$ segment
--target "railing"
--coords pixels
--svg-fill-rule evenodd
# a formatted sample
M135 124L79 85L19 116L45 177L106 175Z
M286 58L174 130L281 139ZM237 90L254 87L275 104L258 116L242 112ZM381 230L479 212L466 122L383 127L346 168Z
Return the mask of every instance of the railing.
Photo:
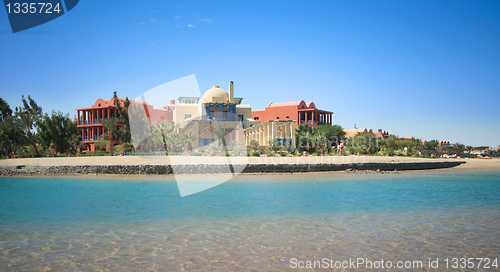
M220 121L237 121L238 119L237 115L229 113L225 113L227 114L216 114L209 116L207 116L207 120Z
M133 152L123 152L124 154L124 156L131 156L135 153ZM114 154L115 156L119 156L121 154L119 152L115 152Z

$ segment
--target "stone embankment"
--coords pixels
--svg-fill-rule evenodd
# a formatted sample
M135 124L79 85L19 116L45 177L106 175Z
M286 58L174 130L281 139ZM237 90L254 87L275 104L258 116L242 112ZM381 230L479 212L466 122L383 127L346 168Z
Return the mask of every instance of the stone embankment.
M11 166L0 166L0 176L25 176L86 175L107 174L130 175L157 175L180 174L211 174L228 173L229 169L228 165L224 164L187 164L173 166L169 165L89 165L67 166L27 166L23 165ZM233 165L233 169L243 169L241 173L295 173L318 172L343 171L366 171L383 172L440 169L453 167L466 163L463 161L440 161L436 162L414 162L384 163L334 164L330 163L306 164L265 164Z

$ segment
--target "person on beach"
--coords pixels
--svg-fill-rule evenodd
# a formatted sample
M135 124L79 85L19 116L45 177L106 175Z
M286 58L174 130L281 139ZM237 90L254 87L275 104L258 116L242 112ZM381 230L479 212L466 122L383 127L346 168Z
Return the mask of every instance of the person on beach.
M341 141L339 145L337 147L337 155L341 155L343 147L344 147L343 141Z

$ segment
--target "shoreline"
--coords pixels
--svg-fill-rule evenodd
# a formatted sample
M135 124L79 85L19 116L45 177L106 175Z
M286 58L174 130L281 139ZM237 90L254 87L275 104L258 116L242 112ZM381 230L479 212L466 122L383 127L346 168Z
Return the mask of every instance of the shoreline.
M192 175L201 174L230 174L229 165L232 165L236 173L243 174L281 174L334 173L389 173L413 171L446 170L467 170L500 169L500 159L433 159L409 157L355 156L319 156L297 157L196 157L192 156L138 157L133 156L121 157L103 157L79 157L35 158L8 159L0 161L0 177L19 176L55 176L119 175L128 176L140 175L144 176L188 174Z

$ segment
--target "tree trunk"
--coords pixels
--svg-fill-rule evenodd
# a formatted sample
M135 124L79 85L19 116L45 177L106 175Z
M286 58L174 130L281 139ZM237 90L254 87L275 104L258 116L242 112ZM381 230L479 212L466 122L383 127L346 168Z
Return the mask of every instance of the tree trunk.
M113 141L112 136L113 135L109 134L109 156L113 156Z
M40 154L38 150L35 142L32 136L32 133L28 131L28 136L30 140L30 142L33 147L35 151L36 157L40 157Z

